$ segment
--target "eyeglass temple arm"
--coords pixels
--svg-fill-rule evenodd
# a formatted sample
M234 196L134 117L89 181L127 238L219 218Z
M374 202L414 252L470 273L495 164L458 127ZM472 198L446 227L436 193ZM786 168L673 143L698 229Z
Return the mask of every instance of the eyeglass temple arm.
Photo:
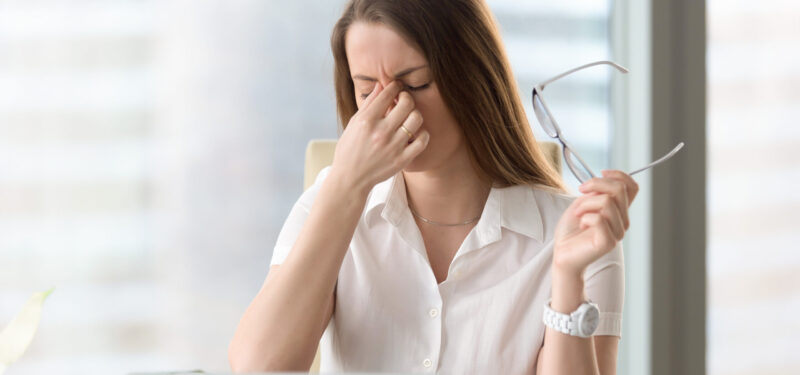
M603 64L612 66L618 70L623 73L628 73L628 69L616 63L611 61L604 60L590 63L577 67L555 76L541 83L537 87L540 89L544 89L545 86L553 82L577 71L590 67Z
M633 175L653 167L669 159L677 153L684 146L684 142L681 142L669 152L657 160L654 161L645 166L634 171L628 172L628 175Z

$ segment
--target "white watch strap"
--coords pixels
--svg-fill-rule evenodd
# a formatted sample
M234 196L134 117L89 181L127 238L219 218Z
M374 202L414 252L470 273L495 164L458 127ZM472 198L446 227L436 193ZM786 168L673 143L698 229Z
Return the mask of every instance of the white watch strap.
M550 307L551 299L544 305L543 322L544 324L558 331L568 335L586 338L591 337L596 330L599 318L599 310L597 305L590 300L584 301L575 311L570 314L566 314L555 311Z
M550 300L544 305L543 323L549 327L565 334L572 335L577 335L577 332L573 333L574 327L574 323L571 315L558 312L553 310L550 306Z

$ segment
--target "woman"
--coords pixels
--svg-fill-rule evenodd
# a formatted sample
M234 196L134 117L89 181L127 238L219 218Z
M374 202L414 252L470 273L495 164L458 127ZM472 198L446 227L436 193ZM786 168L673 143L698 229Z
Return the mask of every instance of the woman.
M483 0L350 0L332 35L338 110L344 128L332 162L297 201L281 231L266 281L243 317L230 346L229 357L233 371L308 371L321 338L322 371L371 371L500 374L615 374L623 298L623 260L620 242L628 225L628 207L638 191L637 183L621 171L607 171L581 186L582 197L569 196L559 174L548 165L529 128L494 20ZM588 334L564 333L542 323L546 306L565 315L589 305L589 299L600 307L599 326Z

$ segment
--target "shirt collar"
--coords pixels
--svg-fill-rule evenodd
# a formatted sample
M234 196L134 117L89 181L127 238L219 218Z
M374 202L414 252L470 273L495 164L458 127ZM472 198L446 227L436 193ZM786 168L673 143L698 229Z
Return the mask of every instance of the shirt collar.
M484 242L488 243L500 238L500 228L503 227L542 242L544 238L543 231L543 223L539 207L535 198L533 188L525 185L516 185L502 188L492 187L482 214L476 226L477 236ZM404 215L409 214L404 178L402 170L388 179L376 185L372 190L367 200L365 217L367 228L371 228L381 217L398 228Z

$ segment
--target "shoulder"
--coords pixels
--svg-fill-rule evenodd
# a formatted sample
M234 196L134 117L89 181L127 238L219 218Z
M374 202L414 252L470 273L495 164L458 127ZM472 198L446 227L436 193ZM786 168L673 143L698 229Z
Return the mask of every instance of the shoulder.
M314 185L318 185L322 183L328 175L329 174L332 167L333 166L327 166L323 168L318 172L318 173L313 184Z
M545 186L526 184L519 184L493 190L486 207L499 209L503 225L515 232L525 234L545 244L549 243L553 238L557 224L564 213L576 197Z
M533 193L537 204L543 213L552 214L557 214L558 218L568 208L577 197L576 195L562 192L547 186L535 185L529 187Z
M552 188L544 186L530 186L529 188L533 195L540 217L540 221L543 227L542 230L545 244L551 242L554 238L556 228L562 216L569 206L573 203L577 196L558 191Z
M319 171L313 183L304 190L297 202L297 204L301 207L307 212L309 212L311 207L322 184L329 174L332 166L326 166Z

